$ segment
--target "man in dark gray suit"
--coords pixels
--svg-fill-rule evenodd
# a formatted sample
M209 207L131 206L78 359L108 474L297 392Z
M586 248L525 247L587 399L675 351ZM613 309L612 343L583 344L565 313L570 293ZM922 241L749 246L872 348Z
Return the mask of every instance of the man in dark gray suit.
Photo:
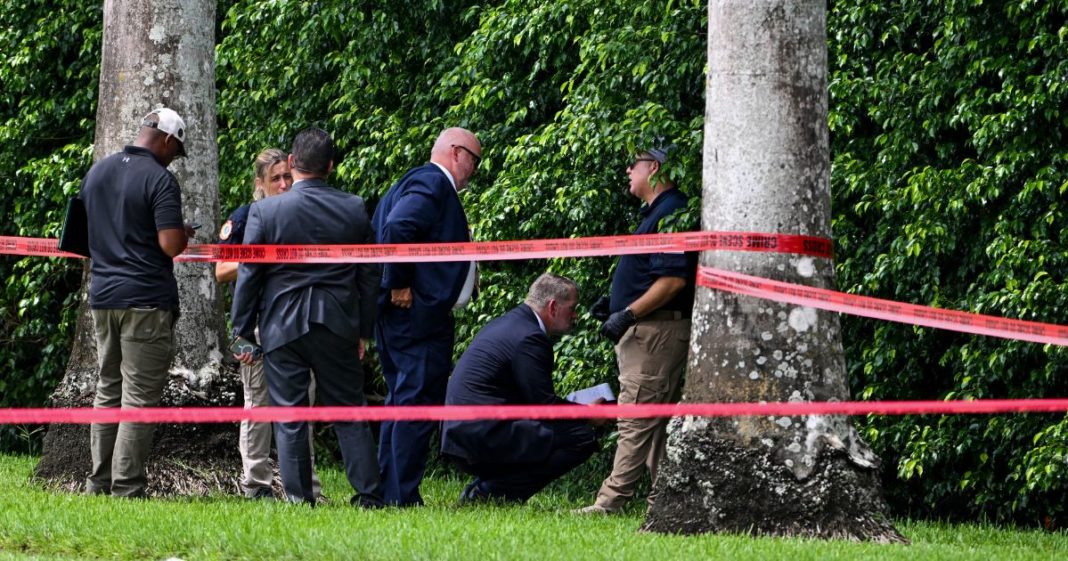
M369 264L242 264L239 269L232 310L234 335L254 342L257 321L271 403L277 406L307 406L310 370L314 369L321 403L330 406L366 405L361 361L366 341L372 337L381 267ZM251 205L243 243L305 245L374 243L374 238L362 198L331 188L324 180L333 169L334 148L330 135L314 126L298 133L288 160L295 180L289 192L259 201ZM339 422L334 424L349 481L356 491L351 504L364 507L382 506L382 491L372 434L366 422ZM289 501L314 504L309 449L309 430L307 422L274 423L282 483ZM234 356L247 365L257 359L249 352Z

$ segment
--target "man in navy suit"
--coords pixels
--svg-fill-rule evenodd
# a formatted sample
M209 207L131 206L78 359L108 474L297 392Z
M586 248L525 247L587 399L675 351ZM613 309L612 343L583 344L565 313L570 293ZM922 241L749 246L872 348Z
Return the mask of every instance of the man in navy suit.
M271 403L276 406L308 406L309 371L314 368L321 403L330 406L365 405L364 378L360 362L366 341L373 335L380 267L368 264L266 264L242 263L239 268L232 309L234 334L254 342L257 321ZM250 208L244 239L245 244L283 244L304 245L373 243L373 235L362 198L330 187L325 180L334 167L333 139L322 129L310 128L298 133L288 160L295 181L288 192L256 202ZM382 493L372 434L366 422L334 422L348 480L357 492L351 504L371 508L382 506ZM282 483L289 501L314 504L308 422L283 422L274 424ZM234 356L247 365L256 360L250 352Z
M574 321L578 296L576 283L569 279L546 272L533 283L524 303L486 325L475 337L460 359L449 382L446 397L446 405L569 404L554 393L552 378L554 364L552 338L570 330ZM446 421L443 425L441 452L463 470L476 477L465 489L460 499L462 503L492 500L508 502L524 502L551 482L585 461L598 447L592 424L603 425L603 421L559 420L555 421L519 420Z
M472 293L475 275L474 264L470 262L435 262L431 263L390 263L385 265L381 285L376 339L383 373L388 389L386 405L431 405L443 403L450 369L455 330L452 309L465 305ZM457 193L466 187L481 160L481 145L473 133L461 128L450 128L441 133L432 148L430 163L410 170L386 193L375 211L373 223L378 242L383 244L469 242L468 222ZM382 422L379 446L379 457L386 504L409 507L423 504L419 489L426 465L430 436L437 422L392 422Z

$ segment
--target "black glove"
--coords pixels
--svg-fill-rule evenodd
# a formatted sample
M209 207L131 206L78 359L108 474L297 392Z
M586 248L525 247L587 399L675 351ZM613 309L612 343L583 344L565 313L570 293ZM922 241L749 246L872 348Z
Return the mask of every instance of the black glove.
M623 335L630 327L636 323L636 318L633 313L629 308L625 308L624 310L611 314L602 326L600 332L610 340L613 344L617 344Z
M590 310L591 316L599 321L604 322L610 317L610 298L607 296L602 296L591 306Z

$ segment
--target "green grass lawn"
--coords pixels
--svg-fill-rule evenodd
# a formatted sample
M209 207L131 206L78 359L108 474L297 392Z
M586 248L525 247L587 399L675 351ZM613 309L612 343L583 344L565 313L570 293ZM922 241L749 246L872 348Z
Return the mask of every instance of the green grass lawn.
M684 537L637 533L642 517L640 506L621 516L587 518L572 516L568 509L581 505L545 492L523 507L453 507L462 485L457 480L431 479L424 483L424 495L430 507L402 510L361 511L347 506L350 491L339 470L321 470L325 492L333 501L317 509L280 503L250 502L230 497L136 501L52 493L27 482L36 458L0 455L0 561L72 559L187 559L457 559L483 561L494 559L603 559L607 560L786 559L793 561L837 559L963 560L982 561L1068 559L1068 534L1025 531L970 525L956 526L900 521L899 528L913 543L909 546L710 535Z

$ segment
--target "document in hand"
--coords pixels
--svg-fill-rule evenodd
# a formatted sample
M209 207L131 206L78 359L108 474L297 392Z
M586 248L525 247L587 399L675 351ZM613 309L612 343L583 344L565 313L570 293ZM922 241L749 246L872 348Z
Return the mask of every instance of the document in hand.
M616 402L616 397L607 383L603 383L598 385L575 391L565 397L566 400L579 404L589 404L599 398L604 398L606 402Z

